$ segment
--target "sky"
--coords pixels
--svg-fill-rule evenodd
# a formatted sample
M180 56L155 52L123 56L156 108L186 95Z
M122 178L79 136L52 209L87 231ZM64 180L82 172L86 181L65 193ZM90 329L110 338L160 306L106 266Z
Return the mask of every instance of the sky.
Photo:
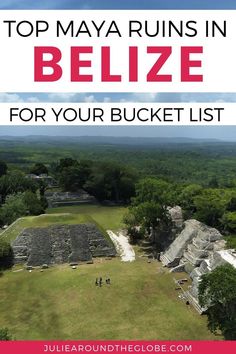
M235 9L236 5L235 0L126 0L58 0L1 0L0 9Z
M224 0L219 1L213 0L132 0L125 1L121 0L36 0L0 0L0 10L11 9L117 9L221 9L236 9L236 0ZM236 102L236 93L175 93L147 93L143 94L127 93L95 93L91 92L89 93L19 93L0 93L0 102L118 102L122 101L133 102L220 102ZM7 126L0 129L0 135L27 135L31 134L60 135L111 135L142 136L195 137L200 138L204 137L209 138L236 139L236 126L228 127L177 127L173 126L169 127L108 127L38 127L11 127Z

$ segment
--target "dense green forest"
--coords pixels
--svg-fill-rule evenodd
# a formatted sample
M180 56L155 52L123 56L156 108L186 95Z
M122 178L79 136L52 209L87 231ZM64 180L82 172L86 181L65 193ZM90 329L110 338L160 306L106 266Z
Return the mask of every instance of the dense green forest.
M163 178L172 182L185 183L197 183L205 186L234 187L236 184L236 143L228 143L215 140L174 139L134 138L80 137L82 138L66 137L43 137L9 138L1 138L0 145L0 159L5 161L12 167L19 167L26 171L34 164L40 162L50 168L57 161L62 158L71 157L78 160L109 161L120 163L136 169L141 177L152 176Z
M26 178L28 173L48 173L56 180L61 190L75 192L81 188L96 198L99 202L110 201L121 204L130 205L130 212L126 219L127 227L131 230L135 224L142 225L146 232L152 228L169 230L168 221L165 217L167 206L180 205L183 209L185 218L193 217L211 226L218 228L228 239L228 247L235 247L236 241L236 178L236 143L221 142L216 140L133 138L87 137L31 137L20 138L6 137L0 140L0 158L2 171L0 171L0 192L2 205L0 209L0 221L1 225L8 224L23 215L36 215L44 212L47 207L47 201L44 195L46 186L38 184ZM163 221L156 226L157 218Z

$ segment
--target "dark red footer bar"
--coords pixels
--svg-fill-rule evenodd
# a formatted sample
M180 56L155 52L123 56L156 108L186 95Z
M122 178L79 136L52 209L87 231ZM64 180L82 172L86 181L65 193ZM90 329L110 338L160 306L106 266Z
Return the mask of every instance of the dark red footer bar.
M124 354L129 353L133 354L140 353L178 353L207 354L231 354L236 353L236 341L10 341L6 342L2 341L0 344L0 354L38 354L53 353L58 354L75 353L86 354L99 353Z

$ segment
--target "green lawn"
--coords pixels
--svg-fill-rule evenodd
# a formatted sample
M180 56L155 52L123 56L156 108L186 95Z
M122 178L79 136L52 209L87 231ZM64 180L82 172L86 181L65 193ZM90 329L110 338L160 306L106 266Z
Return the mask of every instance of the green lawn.
M11 332L16 339L172 339L180 340L189 339L217 339L207 330L206 318L201 316L179 299L173 280L173 274L160 272L160 264L156 262L148 264L146 258L138 257L134 263L122 263L119 258L109 260L99 259L92 265L80 265L77 270L73 270L67 265L53 267L42 272L35 270L31 273L25 270L17 271L5 271L0 278L0 327L8 327ZM122 227L122 219L126 209L121 207L84 206L78 206L49 209L48 214L38 217L27 217L20 220L7 230L2 236L11 241L26 227L41 227L53 224L72 224L93 221L103 230L111 229L116 230ZM99 288L94 286L95 278L100 276L104 277L111 277L112 285ZM174 276L183 277L182 273ZM18 270L19 266L12 269Z
M51 209L48 209L47 214L37 217L32 216L23 218L11 226L2 235L6 240L10 241L14 240L17 236L24 228L33 227L46 227L53 224L75 224L87 222L95 222L100 229L104 232L108 229L117 230L123 226L122 219L126 209L122 207L107 207L96 205L85 205L77 206L63 207Z
M158 272L160 266L157 262L147 263L147 259L141 258L132 263L122 263L118 258L110 261L98 260L94 265L81 265L74 271L67 265L54 267L42 272L35 270L31 273L25 270L18 272L7 271L1 278L0 297L0 327L8 327L16 339L152 339L201 340L217 339L207 330L206 319L198 314L178 298L178 292L174 289L173 274ZM104 277L109 276L112 282L111 286L105 285L101 288L94 286L95 278L100 276ZM179 274L174 276L183 277Z
M105 229L117 230L123 226L122 221L124 214L127 209L123 207L117 207L94 205L81 205L77 206L72 206L49 209L47 213L75 213L79 215L88 215L92 217L95 221Z

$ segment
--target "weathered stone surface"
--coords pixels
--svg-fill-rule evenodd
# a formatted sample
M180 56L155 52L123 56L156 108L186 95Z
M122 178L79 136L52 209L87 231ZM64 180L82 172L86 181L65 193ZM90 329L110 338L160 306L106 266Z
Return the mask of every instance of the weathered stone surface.
M185 270L189 274L192 279L192 283L189 289L185 294L185 298L190 301L197 311L201 314L205 309L201 308L198 302L198 288L202 275L210 272L219 266L225 263L231 263L236 269L236 251L232 250L224 250L226 244L218 230L207 226L195 220L189 220L184 223L185 226L183 230L161 257L162 264L167 266L172 267L171 271L176 272Z
M234 250L219 250L221 251L216 251L211 253L208 259L203 260L200 265L200 266L195 268L190 274L190 277L193 279L192 284L188 292L186 292L187 297L190 299L193 304L198 304L198 289L201 278L202 275L210 272L219 266L228 263L232 265L232 266L236 268L236 251ZM201 313L206 309L202 309L199 305L194 307Z
M183 217L182 208L179 206L175 206L173 207L169 207L167 208L170 216L173 223L176 228L182 228L183 224Z
M80 224L78 225L56 225L46 228L33 228L25 229L16 239L12 244L15 263L19 263L26 262L28 266L39 266L66 263L70 263L74 265L80 262L92 262L92 257L112 257L116 255L115 249L112 243L105 239L103 235L94 224Z
M196 220L192 219L185 222L184 224L184 228L181 233L177 236L175 240L161 257L161 260L164 265L171 267L176 266L180 263L189 263L193 266L199 266L203 260L209 256L209 252L213 251L215 243L222 240L222 236L219 231L214 228L209 227L200 222Z
M44 264L52 264L51 240L49 236L47 231L45 233L43 229L37 229L37 233L35 235L31 230L31 246L29 252L29 257L27 263L27 264L32 266L36 266ZM14 251L14 246L13 248L13 253Z
M215 241L213 245L213 249L214 253L216 251L220 251L226 248L226 241L222 239L223 240L217 240L216 243Z
M70 228L70 241L71 253L69 254L69 258L68 258L70 263L74 263L80 261L87 261L91 259L92 257L91 250L89 246L88 236L87 231L85 225L80 225L79 231L77 225L72 225Z
M211 255L215 248L217 243L223 248L224 244L222 241L222 236L218 230L214 228L205 225L199 222L199 227L196 235L188 246L186 250L183 255L181 262L185 263L188 262L192 265L196 267L196 266L200 266L204 259L207 259Z
M42 269L46 269L50 267L46 264L43 264L42 267Z
M196 220L192 219L192 220L185 221L184 226L185 226L181 233L180 233L165 252L165 253L161 255L161 260L163 264L164 265L169 267L176 266L178 265L180 260L184 253L188 245L191 241L196 235L198 231L200 223Z
M47 199L49 207L55 207L69 205L77 205L89 203L90 204L96 204L97 202L95 198L87 193L87 192L82 189L78 191L73 193L71 192L50 192L46 191L45 196Z
M210 272L219 266L225 263L229 263L236 267L236 253L232 250L224 250L225 243L219 231L213 228L207 226L195 220L187 220L184 229L164 254L161 259L164 265L175 267L170 271L180 271L184 270L189 273L192 279L192 283L189 289L185 294L186 299L188 299L199 313L202 313L205 309L201 308L198 302L198 289L201 278L202 275Z

